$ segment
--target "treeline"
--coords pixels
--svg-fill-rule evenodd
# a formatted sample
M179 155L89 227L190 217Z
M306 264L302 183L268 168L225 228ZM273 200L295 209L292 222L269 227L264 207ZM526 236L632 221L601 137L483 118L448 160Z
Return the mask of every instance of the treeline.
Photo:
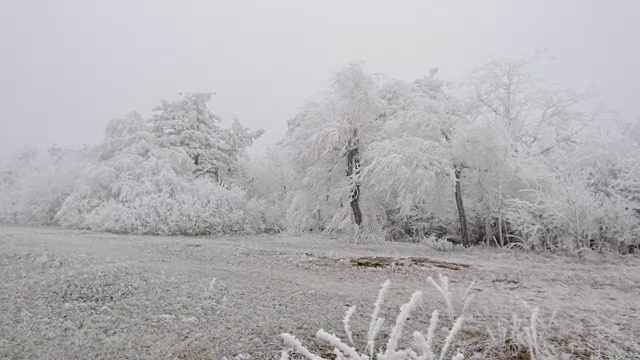
M226 128L208 106L211 94L186 94L176 102L163 102L147 120L136 114L109 122L102 144L80 149L51 148L47 153L25 150L3 176L0 191L0 221L13 224L52 225L126 233L163 234L201 234L317 231L380 235L392 240L415 240L430 236L468 245L481 243L551 250L587 247L628 252L640 243L640 121L624 122L599 109L589 110L590 96L554 87L532 71L532 59L509 60L499 59L483 64L461 82L442 81L434 68L429 75L409 83L365 72L362 64L349 64L333 77L327 89L305 104L289 122L285 138L248 158L246 153L263 131L250 131L236 120Z

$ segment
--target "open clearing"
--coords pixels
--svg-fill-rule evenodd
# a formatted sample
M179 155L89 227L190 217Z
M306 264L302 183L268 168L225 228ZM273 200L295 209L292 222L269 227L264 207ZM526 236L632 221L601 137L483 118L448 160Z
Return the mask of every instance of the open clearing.
M0 227L0 359L218 359L247 354L238 358L274 359L282 348L278 335L283 332L294 334L312 348L319 349L312 340L319 327L343 337L341 321L348 306L358 305L352 321L355 339L363 339L379 286L388 278L393 282L382 311L388 325L393 322L400 306L416 290L424 291L424 301L408 324L405 333L426 329L431 311L445 308L444 302L428 283L426 278L440 274L449 276L455 294L461 294L473 279L475 298L469 310L471 318L461 334L459 344L469 353L486 346L487 327L495 329L498 323L509 324L513 313L529 317L523 302L540 308L541 336L571 353L573 358L640 358L640 259L636 256L589 256L585 259L478 248L470 250L441 252L423 245L395 243L355 244L315 236L179 237L126 236L45 228ZM399 266L387 268L360 267L336 259L372 255L398 257L425 256L433 260L470 265L459 269L431 266ZM545 330L553 311L557 311L553 325Z

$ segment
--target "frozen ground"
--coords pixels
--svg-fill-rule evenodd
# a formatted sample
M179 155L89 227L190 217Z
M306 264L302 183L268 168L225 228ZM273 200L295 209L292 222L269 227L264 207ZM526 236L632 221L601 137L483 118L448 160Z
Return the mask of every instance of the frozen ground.
M423 290L425 301L409 322L407 333L426 328L431 310L445 308L441 298L425 280L440 273L450 277L454 291L461 293L473 279L476 297L469 311L473 317L461 335L459 345L471 352L487 346L487 327L495 329L498 323L509 324L513 313L528 317L523 301L541 308L541 334L550 345L561 348L575 358L640 359L640 261L637 257L610 255L604 259L593 255L571 258L481 249L441 252L423 245L389 243L353 245L340 240L315 237L259 236L190 238L125 236L43 228L0 227L0 359L218 359L246 354L253 359L273 359L280 349L279 333L290 332L309 345L319 327L343 336L341 320L348 305L359 305L353 319L354 337L361 339L367 328L369 313L380 285L388 278L393 282L382 314L392 322L400 305L407 301L414 290ZM469 264L469 268L458 270L416 267L389 269L376 269L353 267L333 259L365 255L418 256ZM557 311L554 322L545 329L553 311Z

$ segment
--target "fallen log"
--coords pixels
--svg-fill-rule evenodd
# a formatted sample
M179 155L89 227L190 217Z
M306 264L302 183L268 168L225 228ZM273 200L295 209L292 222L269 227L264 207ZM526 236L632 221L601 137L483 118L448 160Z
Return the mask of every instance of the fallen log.
M372 256L370 257L361 257L345 259L352 265L357 266L379 268L383 268L405 266L433 267L444 268L452 270L461 270L469 267L471 265L430 259L425 257L390 257Z

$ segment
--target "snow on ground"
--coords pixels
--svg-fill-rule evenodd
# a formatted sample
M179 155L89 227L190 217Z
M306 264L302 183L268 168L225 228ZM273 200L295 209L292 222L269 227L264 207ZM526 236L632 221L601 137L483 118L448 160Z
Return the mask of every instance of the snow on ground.
M446 308L442 300L426 280L440 273L449 276L457 298L473 280L475 299L469 310L472 318L461 334L458 345L469 353L487 345L487 328L496 329L498 324L509 325L514 313L526 319L530 312L522 303L540 307L540 332L549 344L560 347L576 358L640 358L640 258L631 256L608 255L603 257L594 255L569 258L557 255L539 255L480 248L442 252L424 245L393 243L349 244L343 240L322 238L317 236L173 237L128 236L44 228L0 227L0 359L165 359L218 359L246 354L252 359L272 359L277 357L281 346L280 333L289 331L318 352L323 347L314 344L313 336L319 328L344 336L341 320L350 305L359 306L352 320L356 342L366 333L371 309L380 285L388 278L392 283L382 314L390 323L414 290L423 290L425 301L410 320L406 333L426 329L431 311ZM471 265L463 270L411 267L381 269L354 267L336 259L373 255L398 256L421 256ZM554 311L558 311L551 325L546 327Z

